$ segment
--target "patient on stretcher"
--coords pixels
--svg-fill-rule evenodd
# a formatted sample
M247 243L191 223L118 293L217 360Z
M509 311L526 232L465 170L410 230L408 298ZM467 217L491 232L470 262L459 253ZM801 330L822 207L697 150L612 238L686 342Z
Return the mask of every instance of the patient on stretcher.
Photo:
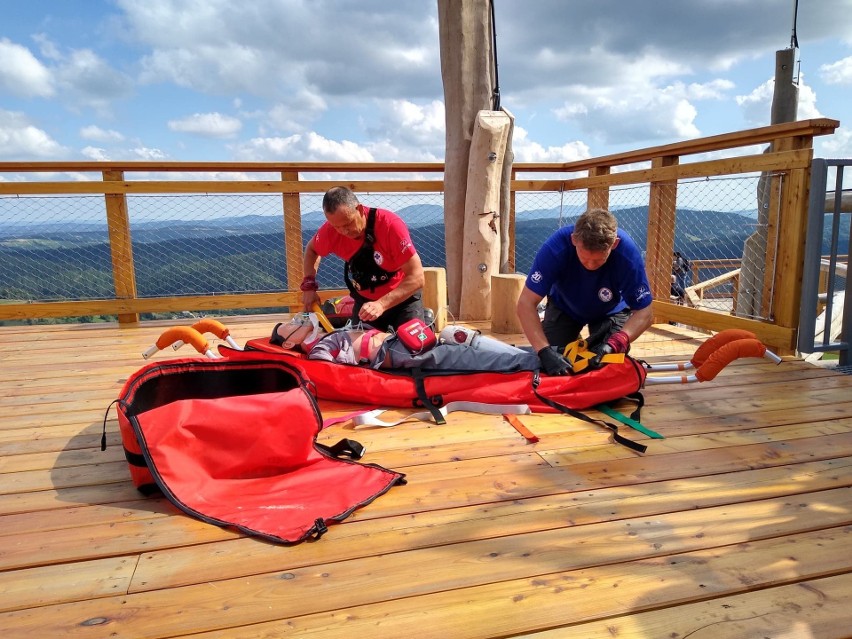
M523 370L538 370L540 366L538 356L531 351L515 347L482 335L477 331L460 326L452 325L445 328L431 346L412 347L412 341L404 341L401 334L379 331L367 325L339 329L328 334L305 314L297 315L288 323L280 323L275 326L270 341L285 348L305 353L309 359L323 360L349 365L367 366L376 369L402 369L419 368L425 370L460 371L496 371L513 372ZM430 340L424 340L423 344L431 344Z

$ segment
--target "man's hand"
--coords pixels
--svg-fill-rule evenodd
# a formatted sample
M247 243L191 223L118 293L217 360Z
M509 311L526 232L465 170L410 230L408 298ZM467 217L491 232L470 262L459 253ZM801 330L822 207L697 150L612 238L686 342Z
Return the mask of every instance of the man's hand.
M303 303L304 307L304 311L309 312L313 310L314 304L321 304L321 299L316 291L304 291L302 294Z
M377 300L365 302L359 312L359 319L364 322L368 323L375 320L383 314L386 310L381 302Z
M630 346L630 341L628 335L622 330L610 336L606 343L595 349L596 356L589 361L589 368L594 369L599 368L602 364L601 360L604 355L615 353L628 353Z
M572 367L570 363L551 346L546 346L537 352L541 362L542 368L548 375L555 376L560 376L568 374L572 372Z

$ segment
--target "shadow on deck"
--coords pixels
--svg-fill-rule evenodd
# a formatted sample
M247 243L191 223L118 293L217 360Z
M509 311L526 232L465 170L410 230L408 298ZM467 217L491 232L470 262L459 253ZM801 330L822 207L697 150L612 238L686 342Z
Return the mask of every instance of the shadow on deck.
M99 450L104 413L165 325L153 323L134 328L76 325L0 329L0 592L0 622L5 637L176 637L244 639L266 637L438 637L443 638L550 637L848 637L852 623L852 378L790 358L779 365L753 359L735 361L709 383L646 387L642 423L666 436L660 441L629 433L649 446L644 457L609 442L607 431L568 416L530 415L522 420L541 440L530 445L501 417L452 412L445 427L416 422L354 434L369 450L364 460L406 473L408 481L330 529L320 541L288 547L273 545L188 518L161 499L142 499L130 482L113 410L107 417L107 451ZM655 326L632 352L650 362L688 359L705 336L672 326ZM267 316L227 320L237 342L268 334L274 320ZM321 442L353 435L345 422L322 431ZM354 407L323 401L325 418L349 412Z

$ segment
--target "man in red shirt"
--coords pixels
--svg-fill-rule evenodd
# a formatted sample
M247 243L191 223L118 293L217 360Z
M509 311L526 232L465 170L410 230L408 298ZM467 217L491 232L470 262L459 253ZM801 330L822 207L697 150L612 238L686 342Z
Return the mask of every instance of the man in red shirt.
M355 302L352 317L382 330L398 327L406 321L416 318L423 320L422 290L424 283L422 262L412 242L406 224L390 210L363 207L352 191L345 187L333 187L324 196L322 205L326 220L307 244L304 255L304 278L301 285L305 310L309 310L319 301L316 277L321 258L333 253L345 261L344 278Z

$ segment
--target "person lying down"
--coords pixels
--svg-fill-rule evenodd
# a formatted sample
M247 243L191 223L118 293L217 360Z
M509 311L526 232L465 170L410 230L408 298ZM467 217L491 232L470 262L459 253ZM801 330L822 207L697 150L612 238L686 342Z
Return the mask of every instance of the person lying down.
M307 312L293 317L290 322L276 324L269 342L290 350L295 350L306 354L308 358L377 369L402 369L419 368L423 370L462 371L492 371L513 372L525 370L534 371L540 369L540 361L536 353L502 343L498 340L481 335L478 331L456 325L445 326L436 340L430 328L431 339L404 340L402 332L392 333L376 330L367 325L357 328L345 327L330 333L325 332Z

